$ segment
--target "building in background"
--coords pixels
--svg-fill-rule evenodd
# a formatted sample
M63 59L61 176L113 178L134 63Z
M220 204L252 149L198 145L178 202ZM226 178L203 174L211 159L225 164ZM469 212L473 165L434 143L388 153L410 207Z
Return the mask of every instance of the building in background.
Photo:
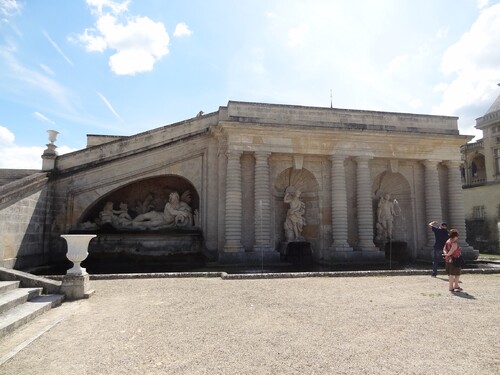
M495 253L500 253L499 239L500 223L500 95L484 115L476 120L476 128L482 130L483 138L475 142L461 146L461 150L463 163L461 171L464 194L464 206L467 225L467 242L482 252Z

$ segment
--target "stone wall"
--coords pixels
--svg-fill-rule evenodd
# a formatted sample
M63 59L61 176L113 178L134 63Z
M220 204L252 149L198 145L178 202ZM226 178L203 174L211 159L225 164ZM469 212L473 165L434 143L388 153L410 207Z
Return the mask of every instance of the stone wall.
M49 261L48 250L44 239L46 224L50 225L50 199L48 178L46 173L38 173L0 187L0 239L0 265L7 268L24 269L44 264Z

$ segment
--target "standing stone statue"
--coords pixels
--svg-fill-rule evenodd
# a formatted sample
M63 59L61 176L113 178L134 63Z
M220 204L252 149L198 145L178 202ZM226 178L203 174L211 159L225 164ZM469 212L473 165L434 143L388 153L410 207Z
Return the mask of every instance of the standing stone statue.
M290 186L285 191L284 203L289 204L289 208L287 214L284 224L284 226L286 241L298 241L303 239L301 233L305 224L305 218L303 217L305 213L305 205L300 199L301 191L294 187Z
M398 215L397 209L399 208L397 200L395 199L391 201L389 192L381 196L378 204L377 213L377 238L380 240L392 239L393 226L394 216Z

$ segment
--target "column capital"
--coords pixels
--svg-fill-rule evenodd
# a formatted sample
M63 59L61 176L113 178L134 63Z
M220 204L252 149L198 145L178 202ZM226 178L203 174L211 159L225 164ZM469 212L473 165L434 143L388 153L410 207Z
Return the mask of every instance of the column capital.
M357 155L356 157L355 155L353 159L357 162L361 162L365 161L368 162L368 161L373 159L373 156L371 155Z
M273 153L270 151L265 151L257 150L255 151L254 152L254 156L257 160L257 157L267 158Z
M337 160L345 160L351 156L344 152L335 152L329 155L329 159L332 161Z
M463 162L460 160L449 160L447 161L443 161L443 164L449 168L459 168Z
M420 161L423 165L427 167L431 167L436 166L444 160L436 159L423 159L425 160L420 160Z
M243 151L239 150L230 150L228 149L225 153L226 157L238 157L242 155Z

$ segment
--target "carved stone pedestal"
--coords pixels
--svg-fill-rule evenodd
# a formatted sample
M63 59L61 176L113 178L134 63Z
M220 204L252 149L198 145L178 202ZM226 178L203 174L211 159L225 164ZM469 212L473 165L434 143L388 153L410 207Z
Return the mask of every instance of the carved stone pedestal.
M60 290L65 295L66 299L71 300L75 300L79 299L88 298L95 292L89 289L89 273L81 274L71 274L69 273L64 276Z

